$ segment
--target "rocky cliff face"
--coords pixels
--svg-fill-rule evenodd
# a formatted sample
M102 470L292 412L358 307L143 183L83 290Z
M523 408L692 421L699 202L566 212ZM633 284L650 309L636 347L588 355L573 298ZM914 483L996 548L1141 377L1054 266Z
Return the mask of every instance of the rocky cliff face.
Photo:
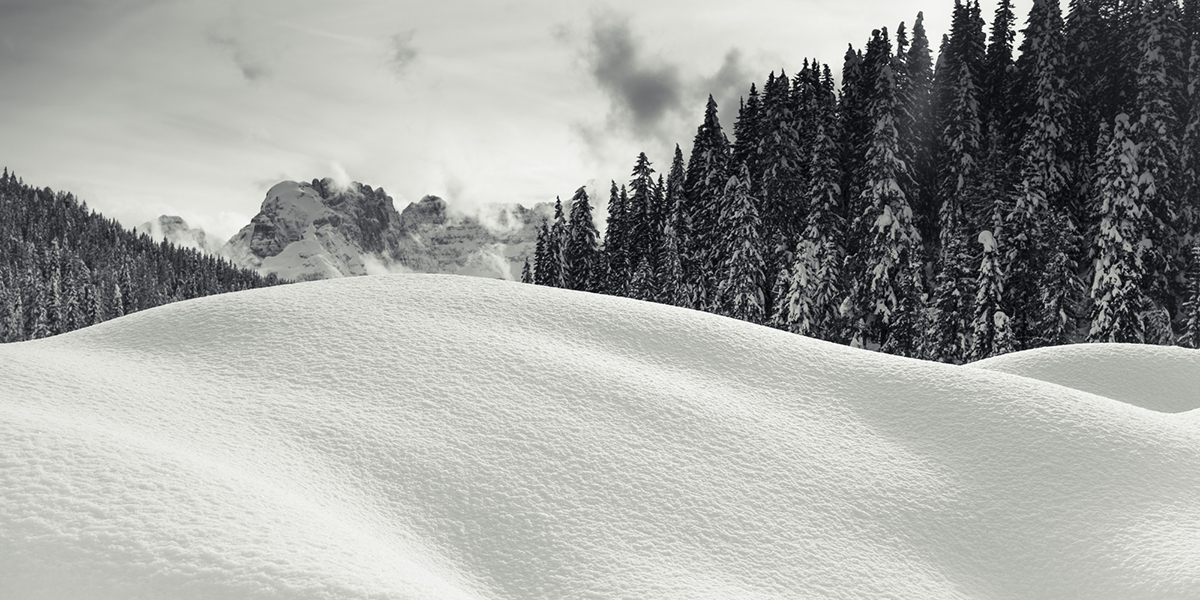
M238 264L293 280L318 279L399 271L464 274L509 279L518 278L523 261L533 254L540 217L550 212L550 205L540 205L533 210L518 206L490 206L471 216L454 213L443 199L430 195L398 212L384 190L356 183L340 190L330 179L301 183L285 181L270 189L258 215L225 245L221 253Z

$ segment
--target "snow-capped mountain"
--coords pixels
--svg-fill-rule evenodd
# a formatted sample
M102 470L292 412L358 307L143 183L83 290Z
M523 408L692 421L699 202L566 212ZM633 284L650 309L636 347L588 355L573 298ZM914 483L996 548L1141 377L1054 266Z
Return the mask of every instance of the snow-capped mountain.
M331 178L305 183L284 180L268 191L259 213L221 249L221 253L238 264L289 279L306 280L407 271L462 274L511 279L519 275L524 260L533 254L539 216L549 212L547 204L532 210L519 206L490 206L471 216L453 212L443 199L430 195L398 212L391 197L382 190L356 182L340 188Z
M176 246L195 249L212 254L218 254L221 244L210 238L202 228L191 228L185 220L178 216L163 215L152 221L148 221L136 227L134 232L147 234L156 241L167 240Z

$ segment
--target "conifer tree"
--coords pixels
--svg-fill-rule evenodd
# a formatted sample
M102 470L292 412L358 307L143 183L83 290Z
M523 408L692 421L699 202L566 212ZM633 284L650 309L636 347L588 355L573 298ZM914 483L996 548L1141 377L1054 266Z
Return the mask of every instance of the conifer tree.
M1200 241L1200 41L1193 41L1191 47L1189 69L1188 93L1190 109L1182 143L1180 148L1183 174L1182 175L1184 191L1180 209L1180 227L1183 244L1190 248Z
M114 282L112 288L111 303L110 308L106 311L107 315L114 319L119 318L125 315L125 304L122 291L120 284Z
M628 188L631 192L626 206L624 227L628 234L628 263L635 266L640 263L642 258L646 258L652 272L654 267L652 262L656 251L656 215L658 208L655 204L657 192L653 176L654 170L645 153L641 152L638 156L632 172Z
M655 276L649 259L644 256L639 259L637 267L634 272L629 283L627 296L634 299L646 301L654 301L657 296L657 291L655 288Z
M682 211L689 225L689 235L684 251L689 305L699 309L708 307L715 296L716 288L714 277L724 258L720 253L721 241L719 237L721 200L728 177L729 143L721 129L717 113L717 106L710 94L706 107L704 121L697 131L685 178L685 204Z
M991 230L983 230L978 237L978 242L983 246L982 257L977 271L976 296L973 305L972 334L971 347L969 356L970 360L980 360L1012 350L1011 337L1011 330L1004 331L1008 326L1008 317L1004 309L1004 276L1000 263L1000 254L996 238Z
M546 245L548 270L547 285L560 288L566 287L566 270L565 247L567 243L567 224L562 206L561 199L556 197L553 226L551 225Z
M1033 82L1028 99L1029 111L1020 148L1021 170L1005 225L1006 299L1011 310L1007 315L1018 349L1033 345L1044 337L1037 327L1046 320L1041 301L1044 266L1060 260L1049 255L1054 248L1047 243L1047 227L1054 211L1068 211L1066 194L1069 166L1066 162L1069 100L1063 72L1062 21L1057 0L1035 0L1026 34L1035 36L1022 45L1028 45L1030 56L1022 55L1017 66L1032 65Z
M991 27L991 34L986 53L984 72L981 83L980 109L983 125L982 135L986 138L994 129L1002 135L1006 134L1010 129L1012 124L1014 95L1012 77L1010 71L1013 67L1013 45L1015 38L1014 26L1016 19L1011 0L1000 0L997 5Z
M1097 240L1095 274L1090 292L1093 303L1089 342L1128 342L1139 343L1144 340L1144 326L1138 315L1143 303L1142 283L1146 268L1145 259L1146 247L1141 243L1153 217L1140 202L1142 190L1139 185L1138 147L1130 135L1131 126L1127 115L1119 115L1106 148L1098 184L1101 217Z
M611 184L607 223L603 247L604 260L606 267L605 279L602 292L612 295L623 295L631 273L629 262L629 237L627 229L628 196L624 186L619 191L614 180Z
M872 337L900 354L911 355L917 334L917 323L902 311L917 310L922 286L920 275L920 236L913 223L914 218L904 190L909 179L906 165L898 159L898 134L895 123L896 101L891 66L885 62L877 75L870 113L874 126L864 168L865 184L859 203L864 208L853 229L864 241L855 259L857 276L853 284L854 305L867 330L859 332L864 343ZM875 35L885 54L891 53L885 29Z
M593 291L597 280L598 244L598 232L595 226L588 196L584 186L576 190L571 202L570 217L564 254L564 280L566 288L581 291Z
M840 314L843 260L841 242L845 227L840 208L842 195L839 183L838 151L834 138L827 131L837 128L832 99L818 103L817 128L812 148L811 175L805 197L807 205L805 225L793 264L780 278L785 284L776 285L781 296L775 304L772 323L775 327L803 335L834 341L841 337Z
M534 270L534 283L541 285L549 285L548 280L550 272L548 248L548 243L550 234L547 220L544 216L541 221L541 225L538 231L535 253Z
M766 266L760 250L759 230L761 226L755 200L749 194L748 169L743 166L740 176L731 176L726 186L721 218L727 225L722 243L726 249L720 268L720 281L718 287L718 312L728 317L761 324L764 320L764 297L763 286Z
M683 286L683 270L679 250L679 244L675 226L669 222L664 232L662 248L657 261L659 268L655 285L657 296L653 299L659 303L676 306L686 306L686 299Z
M1139 116L1132 129L1132 137L1137 146L1140 204L1153 217L1149 231L1144 231L1151 246L1143 258L1145 266L1143 288L1159 306L1173 308L1174 281L1182 272L1183 266L1180 261L1183 257L1178 209L1180 202L1179 184L1181 159L1179 145L1180 125L1173 98L1182 91L1182 82L1172 76L1177 66L1178 54L1173 47L1178 41L1171 38L1170 30L1177 26L1176 6L1173 0L1148 0L1142 4L1141 14L1137 84Z
M1182 346L1195 349L1200 349L1200 242L1191 247L1189 267L1187 275L1182 315L1182 320L1184 324L1183 332L1178 344Z
M936 126L932 103L933 65L929 43L924 25L923 13L919 12L914 24L912 42L908 49L905 61L905 87L902 91L903 108L898 125L902 147L902 157L910 164L913 175L913 192L910 199L918 229L924 239L934 239L936 234L937 214L937 168L935 158L935 150L937 142Z
M534 283L533 276L530 263L528 258L526 258L522 269L521 278L521 282L524 283L530 284Z

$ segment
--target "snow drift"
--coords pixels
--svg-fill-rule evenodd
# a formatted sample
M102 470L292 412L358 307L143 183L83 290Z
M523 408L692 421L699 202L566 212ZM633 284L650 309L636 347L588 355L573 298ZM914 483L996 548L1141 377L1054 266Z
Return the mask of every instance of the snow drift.
M59 337L0 348L0 598L457 598L466 599L691 598L1196 598L1200 593L1200 424L1190 413L1168 414L1109 397L1101 380L1088 392L1022 375L926 363L841 347L707 314L621 299L477 278L401 275L322 281L206 298L164 306ZM1112 364L1144 356L1127 347L1112 347ZM1171 369L1194 367L1182 353Z

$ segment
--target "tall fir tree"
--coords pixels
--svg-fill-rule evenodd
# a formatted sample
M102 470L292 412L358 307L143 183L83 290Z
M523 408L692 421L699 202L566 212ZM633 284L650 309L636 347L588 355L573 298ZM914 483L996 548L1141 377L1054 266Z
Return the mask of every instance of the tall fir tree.
M1178 208L1181 204L1179 184L1181 159L1179 140L1181 131L1175 99L1184 89L1177 73L1181 58L1176 47L1179 41L1173 33L1178 26L1177 8L1174 0L1146 0L1141 7L1139 48L1140 59L1137 72L1137 99L1139 115L1132 129L1132 137L1137 146L1140 205L1153 216L1152 227L1148 233L1149 247L1145 257L1145 279L1141 284L1152 300L1160 306L1173 310L1186 251L1183 247Z
M905 61L905 87L902 91L903 108L899 123L902 157L911 167L914 184L910 199L918 229L924 239L934 239L936 235L937 217L937 167L935 156L937 141L936 124L932 101L933 79L933 65L931 50L924 25L924 13L918 13L913 29L912 42L908 49Z
M628 234L628 264L637 265L645 258L652 272L654 267L653 261L657 246L656 216L658 209L656 202L658 191L653 177L654 171L646 154L642 152L637 157L628 186L629 194L625 214L624 226Z
M1139 315L1144 301L1142 285L1147 267L1145 257L1147 248L1142 242L1146 239L1153 216L1142 203L1142 191L1139 185L1139 147L1132 138L1129 118L1122 114L1116 118L1111 138L1106 147L1097 185L1100 204L1100 224L1096 242L1096 258L1095 273L1090 293L1093 303L1089 342L1142 342L1146 333Z
M765 302L763 289L766 266L761 250L759 235L761 225L755 199L750 196L749 173L744 165L739 176L732 176L727 183L722 201L722 221L727 224L721 244L725 247L724 258L720 266L720 275L717 292L717 308L719 313L729 317L755 323L763 323Z
M606 231L604 235L603 252L605 267L604 282L602 292L612 295L624 295L625 287L631 274L629 262L629 238L627 226L628 199L626 192L623 188L619 190L614 180L611 184Z
M538 232L535 250L534 273L534 283L541 285L549 285L548 280L550 271L548 250L549 232L548 220L543 216Z
M910 177L905 164L899 159L895 87L890 63L884 62L876 77L870 112L873 128L864 168L864 189L858 204L864 207L853 229L864 241L855 258L854 303L863 326L859 333L861 344L873 339L898 354L912 355L918 333L915 319L919 307L922 284L920 272L921 238L914 224L914 216L904 191ZM886 30L874 32L874 40L885 55L891 53Z
M839 206L842 196L839 184L838 151L834 138L826 131L837 128L832 103L822 103L817 116L818 125L812 149L811 174L805 198L807 203L806 222L793 263L784 279L786 285L777 286L783 294L775 303L773 326L792 332L837 342L842 336L840 308L842 292L842 252L841 241L844 234L844 223Z
M595 226L589 199L585 187L579 187L571 200L570 219L567 229L567 236L564 252L564 283L566 288L581 291L594 291L598 280L598 232Z
M528 258L526 258L522 269L521 278L522 283L530 284L534 283L533 275L531 266Z
M689 306L685 285L685 271L683 253L688 233L688 227L682 209L685 199L685 168L682 153L677 144L671 166L664 185L664 213L661 249L657 261L659 267L657 275L658 302L676 306Z
M687 271L685 277L689 306L699 309L709 308L715 298L717 269L724 259L718 234L721 228L720 200L728 179L729 143L723 132L718 118L717 105L710 95L706 106L704 120L697 130L685 177L685 203L682 211L689 223L690 232L684 252Z
M1037 341L1045 337L1037 327L1047 321L1041 301L1044 266L1062 262L1049 254L1058 249L1048 243L1048 227L1054 212L1066 210L1066 190L1070 169L1066 159L1070 101L1064 77L1062 19L1057 0L1035 0L1026 34L1033 37L1022 44L1029 49L1018 61L1018 68L1025 67L1033 72L1021 72L1020 77L1032 78L1032 85L1023 89L1029 94L1024 103L1028 109L1020 150L1020 172L1001 241L1006 249L1006 298L1010 310L1008 322L1019 349L1039 345Z
M568 228L562 205L561 199L556 197L554 216L554 221L550 228L549 235L547 239L547 262L548 268L547 285L560 288L566 287L566 266L565 249L567 241Z
M1181 230L1183 242L1187 247L1194 247L1200 240L1200 41L1194 41L1191 46L1189 65L1189 76L1187 88L1190 108L1181 146L1182 178L1184 191L1180 210Z
M1182 315L1183 331L1178 344L1189 348L1200 349L1200 242L1191 246L1189 267L1187 275Z

